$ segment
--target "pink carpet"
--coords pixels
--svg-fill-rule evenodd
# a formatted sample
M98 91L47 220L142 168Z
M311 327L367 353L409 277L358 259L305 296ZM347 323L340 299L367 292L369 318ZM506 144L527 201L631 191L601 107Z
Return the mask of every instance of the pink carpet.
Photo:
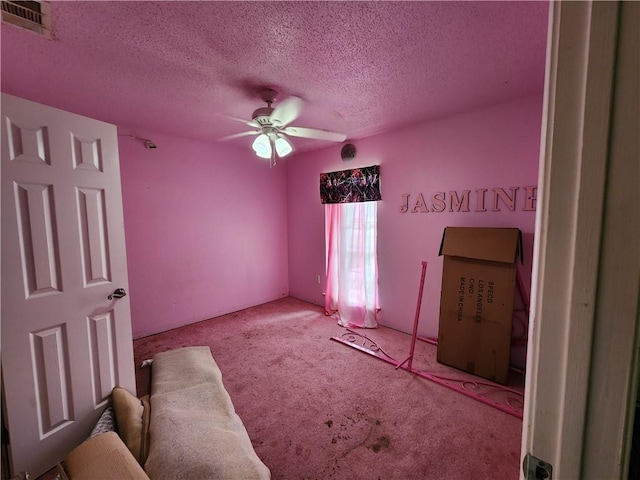
M346 333L317 306L291 298L281 300L134 341L138 395L148 393L150 369L140 369L141 362L158 352L183 346L208 345L223 374L223 380L238 413L244 422L257 454L271 470L273 479L347 479L452 480L518 479L522 420L390 365L329 338ZM403 360L409 353L410 336L387 328L363 331L395 359ZM413 368L431 372L459 372L435 362L436 347L418 341Z

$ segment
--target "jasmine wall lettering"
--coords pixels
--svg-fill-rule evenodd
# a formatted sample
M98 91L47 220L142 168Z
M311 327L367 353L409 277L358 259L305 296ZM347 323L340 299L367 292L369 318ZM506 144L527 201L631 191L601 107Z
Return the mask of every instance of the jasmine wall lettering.
M496 188L487 189L483 188L472 190L437 192L425 197L422 192L414 195L407 193L401 195L402 199L399 209L400 213L410 213L467 212L473 211L478 212L499 212L505 210L513 211L517 210L526 211L535 211L537 199L537 186L526 186L522 187Z

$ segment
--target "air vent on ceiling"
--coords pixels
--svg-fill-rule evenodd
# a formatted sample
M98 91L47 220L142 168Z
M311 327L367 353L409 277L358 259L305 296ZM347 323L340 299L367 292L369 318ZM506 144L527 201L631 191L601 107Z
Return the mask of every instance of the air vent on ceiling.
M46 1L35 1L1 0L2 18L2 22L14 25L27 30L31 31L47 38L51 38L51 25L50 4Z

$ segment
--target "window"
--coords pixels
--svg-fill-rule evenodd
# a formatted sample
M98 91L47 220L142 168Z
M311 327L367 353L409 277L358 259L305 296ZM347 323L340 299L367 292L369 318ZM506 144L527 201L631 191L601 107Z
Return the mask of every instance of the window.
M325 308L327 314L334 315L342 326L373 328L377 327L378 296L377 241L377 202L368 202L325 204L325 223L327 276Z

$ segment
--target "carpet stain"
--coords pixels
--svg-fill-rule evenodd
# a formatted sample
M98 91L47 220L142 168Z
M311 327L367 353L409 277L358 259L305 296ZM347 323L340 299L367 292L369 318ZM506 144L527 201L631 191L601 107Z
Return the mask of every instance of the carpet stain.
M283 366L284 360L284 356L282 355L280 355L270 360L269 365L272 366Z
M338 459L342 459L361 446L376 453L380 453L384 450L392 449L392 443L390 437L386 434L381 435L380 427L383 425L382 419L369 417L365 412L357 411L352 416L346 415L339 425L339 431L331 437L331 444L346 442L345 449ZM325 422L330 428L333 424L333 421L330 420Z
M378 453L383 449L387 449L391 447L391 441L389 437L385 435L378 438L373 445L372 445L367 448L370 448L373 452Z

